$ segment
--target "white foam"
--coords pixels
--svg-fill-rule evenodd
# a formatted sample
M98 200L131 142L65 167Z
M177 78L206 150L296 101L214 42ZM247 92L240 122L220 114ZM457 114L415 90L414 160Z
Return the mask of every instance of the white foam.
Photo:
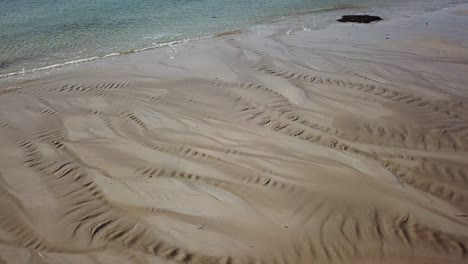
M156 44L148 47L137 49L132 50L127 52L115 52L101 56L97 56L69 61L61 63L58 63L42 67L27 69L24 68L20 71L12 72L0 75L0 79L31 73L48 70L70 65L83 63L117 56L130 54L162 47L170 46L191 41L206 39L214 37L214 34L212 36L189 38Z

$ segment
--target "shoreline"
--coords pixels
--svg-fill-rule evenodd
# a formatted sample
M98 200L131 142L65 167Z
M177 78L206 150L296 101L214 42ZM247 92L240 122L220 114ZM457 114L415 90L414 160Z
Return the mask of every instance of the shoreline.
M198 41L206 39L217 38L225 35L236 34L257 34L260 32L255 32L255 28L262 27L271 27L267 30L275 30L270 35L279 35L288 34L300 31L318 30L322 30L329 26L339 23L335 20L341 16L347 14L374 14L379 15L379 9L382 17L392 16L392 20L404 17L404 15L395 16L391 13L401 9L401 2L397 5L378 7L368 7L348 6L329 8L323 8L292 14L285 16L276 18L269 22L252 25L248 28L228 30L228 31L216 33L206 36L185 38L158 43L151 46L133 49L126 51L114 51L110 53L98 56L94 56L67 61L39 67L4 73L0 74L0 84L24 80L30 80L43 77L50 74L54 75L53 70L63 70L68 71L67 67L79 66L91 62L99 61L118 56L126 56L150 50L173 46L183 44L187 42ZM302 29L297 27L300 26L296 23L285 26L278 26L283 22L287 21L302 20L316 20L307 16L314 14L327 14L331 14L337 18L329 20L315 28L308 28L301 24ZM458 3L438 4L438 10L463 4L463 2ZM423 7L410 12L411 15L433 12L436 11L424 11ZM340 12L345 9L348 13ZM44 72L44 75L39 74ZM37 75L33 74L40 73Z
M146 263L150 264L253 263L298 263L462 264L468 261L468 77L468 4L459 4L441 10L368 24L333 24L319 30L290 31L288 27L272 33L247 32L226 35L81 64L33 79L0 84L0 128L0 196L0 262L20 264L41 261L49 264L72 263Z

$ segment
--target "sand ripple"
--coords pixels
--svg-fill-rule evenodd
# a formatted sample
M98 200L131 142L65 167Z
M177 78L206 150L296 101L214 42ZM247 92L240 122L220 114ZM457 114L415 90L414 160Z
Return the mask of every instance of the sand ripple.
M417 88L424 80L407 88L391 74L404 70L384 60L366 74L358 71L359 67L339 67L345 59L326 44L320 47L330 49L328 53L319 53L306 42L267 39L264 45L226 35L223 49L227 57L219 60L233 68L226 70L219 65L223 77L179 75L180 68L190 69L190 65L180 65L167 70L167 63L157 69L176 72L179 77L165 77L156 73L95 75L91 78L77 76L29 83L0 93L0 196L0 263L189 263L465 263L468 259L468 169L466 152L468 148L468 116L466 112L466 96L432 95L438 91ZM353 52L360 53L361 49L354 47Z

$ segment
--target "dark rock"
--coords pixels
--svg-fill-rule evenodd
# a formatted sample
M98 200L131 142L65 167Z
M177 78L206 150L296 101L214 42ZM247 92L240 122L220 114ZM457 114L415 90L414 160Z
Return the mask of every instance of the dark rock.
M347 23L347 22L356 23L368 23L376 21L380 21L383 19L377 16L363 15L345 15L340 19L336 21Z

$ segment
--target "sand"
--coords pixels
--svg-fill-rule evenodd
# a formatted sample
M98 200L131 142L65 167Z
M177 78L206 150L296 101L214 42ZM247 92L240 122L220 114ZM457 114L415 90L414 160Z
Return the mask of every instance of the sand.
M0 96L0 263L253 263L399 263L468 263L468 17L457 15L468 9L466 4L444 10L367 25L337 24L321 30L297 32L266 37L253 33L232 34L184 44L174 53L174 47L147 51L32 80L4 84Z

